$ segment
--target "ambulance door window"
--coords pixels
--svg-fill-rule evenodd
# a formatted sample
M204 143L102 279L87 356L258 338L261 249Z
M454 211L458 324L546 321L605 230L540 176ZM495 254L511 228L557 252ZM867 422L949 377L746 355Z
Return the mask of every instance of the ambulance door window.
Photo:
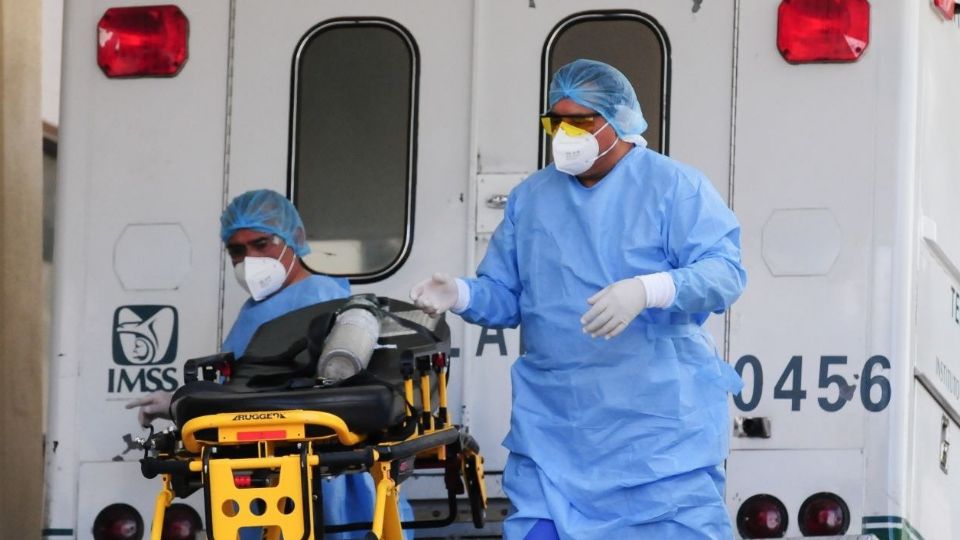
M398 269L410 249L413 214L412 197L414 190L418 65L416 46L411 36L400 26L385 20L338 20L318 25L305 36L298 47L294 61L289 192L304 220L311 253L303 259L313 271L350 277L355 282L378 281Z
M549 109L548 95L550 80L557 69L574 60L582 58L596 60L612 65L623 73L633 84L648 126L643 136L647 141L648 147L664 154L668 154L668 117L670 70L670 55L669 44L665 31L651 16L638 12L605 12L578 13L560 22L549 35L545 43L543 57L541 111ZM541 131L540 166L552 163L549 138Z

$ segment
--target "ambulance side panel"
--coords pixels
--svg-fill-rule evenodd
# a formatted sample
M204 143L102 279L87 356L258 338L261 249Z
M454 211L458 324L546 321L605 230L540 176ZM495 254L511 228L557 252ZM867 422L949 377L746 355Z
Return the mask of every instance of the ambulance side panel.
M911 451L909 473L912 483L909 490L908 515L912 528L927 538L957 538L960 534L960 467L953 444L960 442L960 258L960 212L960 187L956 175L956 130L960 122L960 112L955 104L956 92L960 85L960 67L955 60L960 47L960 30L955 20L945 21L930 4L921 3L919 41L917 171L918 233L915 320L915 381L913 421L908 439Z

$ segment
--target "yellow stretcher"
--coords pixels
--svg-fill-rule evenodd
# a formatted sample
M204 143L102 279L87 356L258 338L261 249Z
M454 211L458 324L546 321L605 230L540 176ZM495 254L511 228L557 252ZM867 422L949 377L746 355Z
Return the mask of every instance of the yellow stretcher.
M229 353L187 362L186 383L174 394L171 409L176 429L154 434L144 443L147 456L140 462L146 478L163 478L153 518L152 540L160 540L165 510L175 497L185 497L199 489L203 490L208 539L236 540L242 528L260 529L268 540L310 540L324 538L322 533L367 530L366 539L400 540L404 529L447 526L457 518L457 494L467 493L475 527L484 527L486 500L482 458L475 440L448 420L446 384L449 370L449 329L443 320L424 321L410 304L384 298L377 299L388 323L366 371L334 385L312 378L320 338L315 328L329 327L343 301L330 302L302 309L263 325L254 337L245 356L235 363ZM321 477L342 474L371 474L376 490L372 522L333 525L324 522ZM398 503L401 485L417 469L443 469L450 513L445 519L401 522Z

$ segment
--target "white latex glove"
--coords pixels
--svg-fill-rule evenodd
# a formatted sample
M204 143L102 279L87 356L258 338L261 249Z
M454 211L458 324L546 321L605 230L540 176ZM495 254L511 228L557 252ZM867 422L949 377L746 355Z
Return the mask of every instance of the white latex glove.
M172 393L164 391L156 391L140 398L132 400L125 405L125 409L131 409L139 406L138 418L141 426L146 427L150 425L154 419L160 418L170 420L170 408Z
M416 306L432 317L436 317L455 306L459 296L456 280L447 274L435 273L432 277L422 281L413 287L410 292L410 297Z
M620 334L647 306L647 292L643 281L637 278L628 278L616 282L606 287L591 297L586 302L592 306L580 319L584 331L594 337L602 336L609 339Z

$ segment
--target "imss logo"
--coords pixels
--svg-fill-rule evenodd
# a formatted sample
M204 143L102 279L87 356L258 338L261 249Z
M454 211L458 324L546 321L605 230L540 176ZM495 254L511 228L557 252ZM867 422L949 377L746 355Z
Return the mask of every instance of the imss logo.
M172 363L176 357L178 330L178 316L174 306L142 305L140 306L121 306L114 313L113 354L114 362L119 365L134 365L167 364Z
M154 367L173 363L176 357L178 340L178 312L173 306L155 305L129 305L116 308L113 320L112 354L114 363L121 367L108 369L108 393L133 392L148 392L158 390L173 390L177 387L176 367Z

